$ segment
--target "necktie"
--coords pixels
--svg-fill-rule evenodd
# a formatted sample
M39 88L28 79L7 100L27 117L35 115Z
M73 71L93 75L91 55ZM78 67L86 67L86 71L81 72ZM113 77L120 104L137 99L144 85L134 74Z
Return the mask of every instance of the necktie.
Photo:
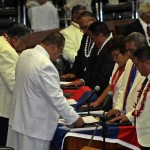
M150 38L150 26L147 26L147 34Z

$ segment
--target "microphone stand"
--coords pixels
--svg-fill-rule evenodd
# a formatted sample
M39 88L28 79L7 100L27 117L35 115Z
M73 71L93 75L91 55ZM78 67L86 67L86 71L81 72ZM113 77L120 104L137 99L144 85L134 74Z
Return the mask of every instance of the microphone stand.
M100 115L100 119L99 124L96 124L96 127L92 136L89 143L88 144L89 147L94 137L97 130L100 125L99 125L102 120L102 133L103 141L102 146L102 150L106 150L106 145L105 138L106 140L107 130L108 128L106 124L107 118L106 114L105 116L106 109L105 109L102 115L101 117Z
M87 103L88 109L88 116L90 116L90 101L89 99Z
M106 114L105 116L106 109L104 109L104 111L102 115L101 117L100 115L100 118L102 122L102 135L103 139L102 150L106 150L106 142L105 141L107 133L108 128L106 124L107 118Z

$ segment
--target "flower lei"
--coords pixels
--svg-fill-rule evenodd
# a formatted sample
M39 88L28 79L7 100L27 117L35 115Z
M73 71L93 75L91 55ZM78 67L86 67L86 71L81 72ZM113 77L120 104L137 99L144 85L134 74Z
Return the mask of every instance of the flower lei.
M134 106L133 106L135 109L132 113L133 116L137 118L139 117L142 111L143 109L144 111L144 107L147 95L150 90L150 82L149 82L146 88L143 93L143 98L141 102L141 107L140 105L139 110L136 110L136 107L138 103L141 96L142 90L142 86L141 89L138 91L137 102L134 102Z
M113 37L112 33L111 32L109 36L104 43L102 45L97 54L98 56L99 54L102 50L103 48L109 40Z
M86 39L85 47L84 51L85 55L86 58L90 57L92 50L95 44L92 42L91 41L91 39L89 40L90 37L88 35ZM91 44L92 43L92 46Z
M10 39L6 33L3 34L3 35L6 39L9 44L13 47L13 45Z

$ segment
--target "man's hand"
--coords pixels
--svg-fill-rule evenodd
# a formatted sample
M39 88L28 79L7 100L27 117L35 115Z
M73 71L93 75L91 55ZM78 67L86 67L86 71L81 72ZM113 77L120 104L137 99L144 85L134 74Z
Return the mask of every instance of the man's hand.
M125 122L129 121L127 117L125 116L119 116L114 118L108 121L110 122L114 122L118 121L121 122Z
M80 86L84 84L84 82L83 81L79 79L79 80L74 81L68 84L65 85L68 86L73 85L76 86Z
M97 101L90 103L91 108L92 107L96 107L100 105ZM81 106L83 107L88 107L88 105L86 104L84 105Z
M115 109L111 109L110 111L106 113L107 118L108 117L115 116L117 116L115 117L120 116L121 112L119 110Z
M80 127L84 126L85 122L83 120L81 116L74 122L75 127Z
M65 79L66 78L76 78L75 74L67 73L69 74L65 74L60 77L61 78Z

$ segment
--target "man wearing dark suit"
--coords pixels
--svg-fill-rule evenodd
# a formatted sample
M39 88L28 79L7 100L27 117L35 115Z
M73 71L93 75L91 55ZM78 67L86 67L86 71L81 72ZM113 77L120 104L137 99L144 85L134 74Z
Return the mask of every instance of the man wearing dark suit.
M96 53L96 55L94 59L93 58L94 63L90 71L86 72L86 74L83 79L83 80L80 79L71 83L71 85L77 85L85 83L85 85L89 86L90 88L94 89L95 86L98 85L101 87L99 92L98 95L102 93L103 91L107 86L114 66L114 62L111 56L109 41L112 37L112 34L106 24L98 21L91 24L88 29L89 30L89 34L92 40L99 49Z
M95 63L91 72L87 74L86 78L85 79L85 83L92 88L93 88L97 85L99 85L101 88L99 93L102 93L105 88L107 87L109 80L110 76L111 76L114 65L114 62L111 55L110 44L109 42L112 37L112 34L106 24L102 22L97 21L89 26L90 38L91 36L92 40L99 49L97 53L97 55L95 59Z
M149 46L150 44L150 1L148 0L144 0L146 1L141 1L139 4L139 18L137 19L133 22L129 24L121 26L116 27L116 28L118 32L118 34L122 34L126 36L133 32L139 32L143 34L143 36L144 34L147 40Z

